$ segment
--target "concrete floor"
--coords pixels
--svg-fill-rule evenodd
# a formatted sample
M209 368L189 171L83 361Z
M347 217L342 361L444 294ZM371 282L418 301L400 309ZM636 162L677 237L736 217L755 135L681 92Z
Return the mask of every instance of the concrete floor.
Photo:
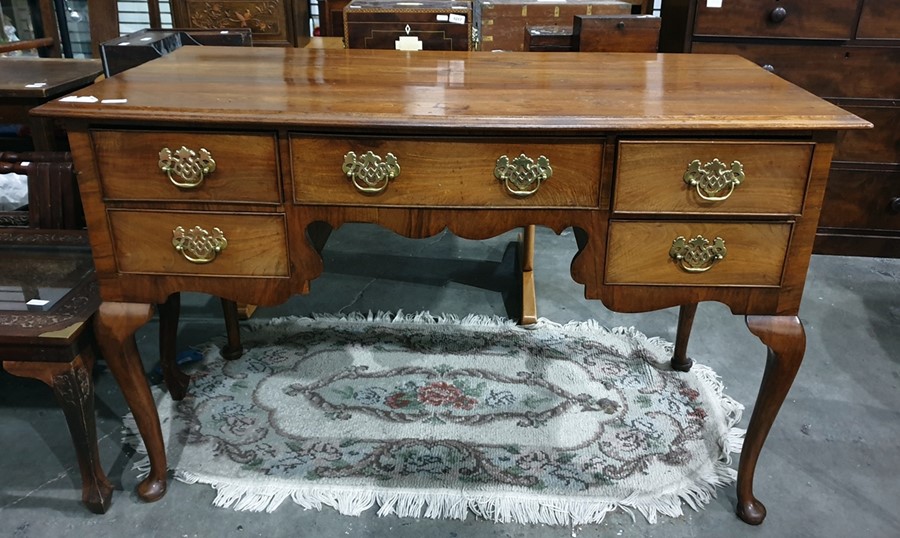
M769 516L761 527L750 527L733 516L734 486L721 489L719 497L702 511L650 525L621 513L610 514L603 524L574 528L578 537L900 537L900 312L900 260L816 256L813 260L801 311L808 337L806 359L763 451L756 476L756 494L768 507ZM574 529L495 523L470 519L461 522L376 517L373 510L358 518L339 515L332 510L306 511L288 502L272 514L240 513L210 506L215 493L206 486L171 482L167 496L151 505L136 499L135 453L121 442L121 416L128 410L109 372L101 368L96 375L96 401L102 461L116 489L111 509L104 515L92 515L80 503L80 479L65 421L48 388L38 382L0 374L0 537L76 536L148 536L181 537L231 536L520 537L559 537L571 535ZM337 230L325 251L326 273L313 283L311 295L298 297L279 307L258 310L253 319L292 314L393 311L514 316L518 309L515 291L513 233L485 242L464 241L448 234L417 241L406 240L371 226L353 225ZM597 319L608 326L633 325L646 334L674 340L676 309L638 315L614 314L582 298L582 289L568 278L568 265L576 249L573 235L539 230L536 268L539 314L555 321ZM743 320L718 303L700 305L689 351L695 360L713 367L725 380L727 393L746 405L743 427L750 416L765 358L765 347L744 328ZM179 347L184 348L223 333L219 302L205 295L184 295ZM152 322L140 331L137 338L148 370L156 364L157 323Z

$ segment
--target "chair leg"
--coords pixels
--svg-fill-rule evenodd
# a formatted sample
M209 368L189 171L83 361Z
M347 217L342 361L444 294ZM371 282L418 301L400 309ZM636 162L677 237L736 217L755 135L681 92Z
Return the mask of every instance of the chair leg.
M520 320L520 325L530 325L537 322L536 299L534 280L533 268L535 244L535 234L536 230L535 225L529 225L524 228L524 232L520 246L521 260L522 310Z
M82 478L82 501L93 513L105 513L110 506L113 487L110 483L100 463L95 419L93 382L91 375L94 359L89 346L85 346L85 350L68 363L21 361L3 361L4 369L14 375L40 380L50 386L64 413L73 442Z

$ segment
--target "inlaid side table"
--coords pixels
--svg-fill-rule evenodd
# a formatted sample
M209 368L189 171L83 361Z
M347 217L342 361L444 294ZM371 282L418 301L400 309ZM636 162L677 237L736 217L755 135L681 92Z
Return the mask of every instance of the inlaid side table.
M91 252L84 232L59 230L7 230L0 231L0 358L3 368L13 375L37 379L50 386L63 410L74 444L82 478L82 501L92 512L103 513L109 508L113 488L100 465L95 421L92 370L96 356L92 325L92 319L100 304L99 288L95 278Z

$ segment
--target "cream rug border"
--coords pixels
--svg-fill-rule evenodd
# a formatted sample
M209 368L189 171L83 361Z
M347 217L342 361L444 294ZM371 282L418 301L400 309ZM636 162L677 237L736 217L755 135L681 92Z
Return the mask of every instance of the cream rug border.
M179 469L172 469L175 479L188 484L207 484L217 491L213 505L238 511L273 512L288 498L305 509L332 508L344 515L358 516L377 505L377 516L465 520L469 514L494 522L575 526L602 523L607 513L622 509L634 519L636 510L651 524L656 524L659 516L682 517L684 503L697 512L716 497L716 488L733 484L738 474L731 466L733 454L740 453L746 430L736 427L742 417L743 405L725 394L722 380L711 368L695 362L690 373L696 376L712 398L709 404L725 417L725 430L718 442L721 454L705 471L696 475L693 481L652 496L632 495L624 499L596 498L589 500L530 493L526 499L518 492L470 493L449 489L435 489L425 494L420 490L393 488L374 488L363 490L356 486L324 485L289 487L264 483L238 485L221 483L221 477L209 477ZM288 326L318 322L361 322L403 324L429 324L513 328L525 331L553 327L569 333L604 333L633 339L663 357L672 356L673 344L661 338L648 337L633 327L605 328L594 320L559 323L542 318L532 326L520 326L513 320L497 316L469 315L461 318L451 314L433 315L427 311L411 314L399 312L353 313L344 315L314 314L310 317L293 316L251 321L241 325L242 332L254 332L263 327ZM142 477L149 473L149 461L131 413L123 417L125 441L144 457L132 465ZM219 347L210 343L203 351L204 359L213 355L218 361ZM162 421L163 439L170 439L170 421ZM166 394L161 386L152 388L157 402Z

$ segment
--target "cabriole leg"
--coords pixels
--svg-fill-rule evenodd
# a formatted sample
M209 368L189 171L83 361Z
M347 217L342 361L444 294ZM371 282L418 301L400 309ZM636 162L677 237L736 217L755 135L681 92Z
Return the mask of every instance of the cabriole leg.
M96 338L102 354L121 389L135 420L149 457L150 473L137 487L138 496L144 501L151 502L159 499L165 494L167 486L166 480L167 466L164 444L157 411L137 348L134 336L136 330L152 318L153 306L148 304L109 302L103 302L95 318Z
M744 442L738 470L736 514L745 522L755 525L762 523L766 515L765 506L753 495L753 479L758 458L769 431L792 384L803 358L806 341L804 329L798 317L794 316L746 316L748 329L768 347L767 362L754 409Z

